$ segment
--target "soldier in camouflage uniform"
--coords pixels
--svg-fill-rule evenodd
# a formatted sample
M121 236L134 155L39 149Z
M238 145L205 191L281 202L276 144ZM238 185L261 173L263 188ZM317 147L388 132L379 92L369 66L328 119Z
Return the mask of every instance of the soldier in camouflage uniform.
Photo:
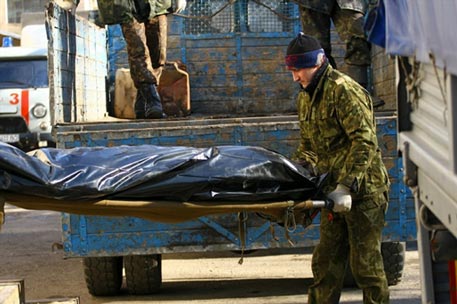
M135 103L135 112L136 118L160 118L164 117L161 101L157 89L162 69L166 61L167 37L167 14L174 12L179 12L185 8L186 1L182 0L121 0L117 1L107 0L98 0L98 4L101 21L105 24L120 24L126 42L131 76L137 90L137 95Z
M300 33L288 46L286 60L287 68L292 71L293 79L302 86L297 101L301 141L294 157L297 161L312 163L320 173L328 173L328 180L322 191L334 202L333 210L321 210L320 243L314 250L312 264L314 284L310 286L308 293L308 303L326 304L337 303L338 304L348 261L355 280L363 292L364 303L389 303L389 292L381 252L381 233L384 226L388 197L389 181L386 169L383 163L377 141L375 121L371 97L357 82L332 67L318 41L312 37Z
M364 87L370 91L368 87L368 68L371 63L371 57L370 44L366 39L363 28L363 17L366 11L366 0L294 0L299 4L300 10L302 29L305 34L310 35L318 39L325 52L332 66L337 69L336 63L332 55L331 39L330 34L331 22L333 22L340 38L346 43L346 51L344 59L348 66L347 73Z

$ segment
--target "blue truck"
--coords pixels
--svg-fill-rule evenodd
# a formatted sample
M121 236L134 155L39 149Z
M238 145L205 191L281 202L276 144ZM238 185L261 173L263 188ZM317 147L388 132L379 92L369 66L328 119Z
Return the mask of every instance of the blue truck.
M289 157L296 148L300 136L295 106L295 97L298 91L289 73L283 66L283 54L288 42L300 31L297 6L289 1L254 1L240 0L231 2L221 1L189 1L185 16L169 16L168 58L185 66L189 76L191 108L190 115L157 120L136 120L114 118L115 97L116 70L128 67L125 45L119 26L99 27L87 20L67 13L51 2L46 11L49 40L50 93L53 110L53 134L58 148L134 145L192 146L203 147L218 145L250 145L266 147ZM69 214L62 214L63 243L66 258L82 258L88 290L92 295L113 295L119 292L124 272L130 294L149 294L157 291L161 284L161 255L180 252L206 252L300 248L313 248L319 241L319 223L317 219L306 229L298 226L286 236L282 227L254 213L247 213L240 222L239 214L228 214L202 217L195 220L174 224L155 222L133 217L88 216ZM411 193L403 182L402 160L398 157L396 111L388 106L377 113L378 136L383 155L392 183L387 221L383 236L383 255L390 286L396 284L401 280L404 263L404 242L416 240L414 201Z

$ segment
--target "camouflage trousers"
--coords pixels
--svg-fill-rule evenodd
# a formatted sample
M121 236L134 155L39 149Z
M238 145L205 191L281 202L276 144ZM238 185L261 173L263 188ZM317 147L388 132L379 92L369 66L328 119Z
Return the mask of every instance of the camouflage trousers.
M385 222L385 214L387 207L386 195L382 193L373 199L353 203L352 210L347 213L335 214L331 221L329 217L329 211L325 210L321 211L320 242L313 252L312 265L314 280L308 291L308 304L335 304L339 302L348 260L357 285L363 290L363 303L389 303L389 293L387 280L384 270L381 252L381 235Z
M141 83L150 83L158 85L163 67L166 61L167 41L167 15L160 15L151 19L144 23L141 23L134 19L130 22L120 24L126 43L131 76L137 89Z
M322 13L300 6L301 23L303 32L318 39L325 52L326 55L333 67L336 68L336 63L332 55L331 36L331 23L332 21L340 38L346 45L344 60L347 65L366 66L371 65L371 55L370 44L366 39L363 29L363 13L345 9L340 9L338 5L335 5L330 15Z

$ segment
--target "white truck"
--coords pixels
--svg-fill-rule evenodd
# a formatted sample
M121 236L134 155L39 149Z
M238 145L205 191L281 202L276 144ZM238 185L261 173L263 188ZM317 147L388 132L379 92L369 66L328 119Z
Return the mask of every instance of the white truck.
M0 140L17 146L26 151L40 147L53 146L54 142L51 135L51 111L49 105L48 65L46 40L44 24L24 27L21 36L21 46L0 47ZM40 38L38 44L30 40Z
M417 236L422 286L422 303L457 303L457 181L457 55L456 50L457 36L454 31L457 26L457 0L437 1L422 0L412 1L384 1L385 13L385 46L387 54L398 55L398 146L403 158L405 173L405 183L414 191L417 220Z

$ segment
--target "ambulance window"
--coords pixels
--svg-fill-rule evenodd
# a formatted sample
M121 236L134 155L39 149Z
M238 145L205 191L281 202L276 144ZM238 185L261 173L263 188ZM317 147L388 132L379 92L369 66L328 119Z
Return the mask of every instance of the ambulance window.
M47 60L17 60L13 61L0 61L0 89L13 88L39 88L48 87Z

